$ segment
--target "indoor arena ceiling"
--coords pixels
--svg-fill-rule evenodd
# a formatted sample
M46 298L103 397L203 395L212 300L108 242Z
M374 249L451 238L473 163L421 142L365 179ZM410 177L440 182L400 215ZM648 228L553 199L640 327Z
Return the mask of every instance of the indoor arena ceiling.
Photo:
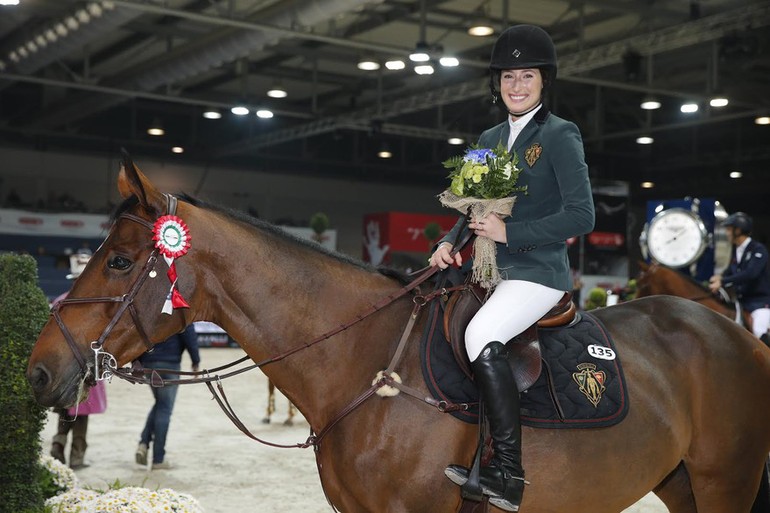
M441 187L446 175L439 162L462 151L484 129L503 119L489 100L486 69L493 40L503 27L518 23L536 23L552 33L559 56L558 81L547 99L552 111L579 124L593 179L628 181L634 197L714 196L747 210L763 208L770 175L770 125L755 124L755 118L770 115L770 2L751 0L155 0L21 0L18 6L0 6L0 145L72 152L115 152L123 146L133 153L219 166ZM435 73L418 75L408 57L417 45L426 47ZM467 29L482 20L495 29L490 36L470 36ZM658 110L642 110L639 103L652 96L662 104ZM361 70L356 65L365 58L380 64L379 70ZM716 92L730 101L724 108L708 105ZM286 98L269 98L267 91L279 86L287 92ZM698 104L698 112L682 113L679 107L686 101ZM229 109L242 103L250 114L237 117ZM389 70L384 62L401 59L405 69ZM209 107L221 111L220 120L202 117ZM152 124L162 124L162 137L146 133ZM458 66L443 67L441 57L456 57ZM389 160L376 155L386 145L393 154ZM448 137L463 137L464 145L450 146ZM652 191L639 188L643 180L656 183ZM652 144L637 144L639 136L652 137ZM184 148L183 154L171 154L173 145ZM730 178L730 172L742 172L742 178Z

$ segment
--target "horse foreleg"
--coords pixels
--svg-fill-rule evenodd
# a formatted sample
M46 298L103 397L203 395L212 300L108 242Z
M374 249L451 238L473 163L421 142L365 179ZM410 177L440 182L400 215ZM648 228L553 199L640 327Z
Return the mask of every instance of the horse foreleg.
M269 424L271 420L271 416L275 411L275 386L272 381L268 380L268 404L266 412L266 416L262 419L262 423Z
M689 475L683 462L680 463L653 491L661 500L666 506L670 513L697 513L696 507Z
M296 409L294 405L289 400L288 407L288 414L287 418L284 422L284 425L288 426L292 426L293 424L293 419L296 413Z

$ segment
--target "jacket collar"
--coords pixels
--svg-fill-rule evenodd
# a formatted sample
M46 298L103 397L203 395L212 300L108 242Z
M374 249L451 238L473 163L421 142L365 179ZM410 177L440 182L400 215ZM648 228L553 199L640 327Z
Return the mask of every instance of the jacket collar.
M544 103L533 118L535 125L528 124L522 131L517 138L515 146L520 146L520 144L530 138L547 120L550 114L550 112ZM498 135L498 141L504 145L507 144L510 133L510 127L507 117L502 123L498 125L499 130Z

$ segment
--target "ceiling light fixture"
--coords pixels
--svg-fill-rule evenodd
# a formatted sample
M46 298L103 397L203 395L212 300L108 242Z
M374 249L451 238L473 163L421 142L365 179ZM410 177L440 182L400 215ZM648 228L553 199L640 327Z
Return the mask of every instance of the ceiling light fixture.
M640 108L644 110L655 110L661 108L661 102L656 98L652 96L647 96L641 101Z
M642 188L649 189L654 188L655 185L654 182L650 181L645 181L640 184Z
M147 134L154 136L164 136L165 132L159 119L155 118L150 126L147 130Z
M461 137L451 137L447 139L448 144L453 145L462 145L465 141L465 139Z
M442 66L447 67L455 67L459 65L459 61L456 57L450 56L444 56L439 59L439 62Z
M202 114L202 116L206 119L210 119L212 120L219 119L223 116L220 110L215 108L207 108Z
M279 83L275 83L266 93L268 97L280 99L280 98L284 98L288 96L287 92Z
M19 5L19 0L0 0L0 5L10 6Z
M248 114L249 114L249 110L247 107L240 105L231 108L231 113L238 116L244 116Z
M741 178L743 176L741 171L733 171L729 173L729 177L735 179Z
M758 125L770 125L770 116L762 116L755 118L754 122Z
M405 69L406 65L404 61L400 59L392 59L385 62L385 67L389 70L400 70Z
M378 157L382 159L388 159L392 158L393 155L387 143L383 143L380 148L377 154Z
M419 75L429 75L433 74L435 70L431 64L419 64L414 67L414 71Z
M269 119L274 117L274 113L271 111L267 109L260 109L256 111L256 116L262 119Z
M484 19L477 19L472 22L467 31L469 35L477 37L485 37L494 34L494 29L491 25L488 20Z
M429 47L425 41L421 41L417 43L414 51L409 55L409 59L413 62L427 62L430 58L429 51Z
M711 107L718 108L724 107L728 105L729 103L729 99L724 96L720 95L719 95L710 99L709 104Z
M648 136L641 136L636 139L636 144L647 145L651 144L655 141L652 137Z
M692 102L688 102L681 105L680 110L683 113L694 113L698 111L699 107L697 103Z
M367 56L360 59L357 64L357 68L361 70L368 71L374 71L379 69L380 65L377 61L372 58Z
M172 152L176 154L179 154L184 153L184 148L180 146L173 146L171 149Z

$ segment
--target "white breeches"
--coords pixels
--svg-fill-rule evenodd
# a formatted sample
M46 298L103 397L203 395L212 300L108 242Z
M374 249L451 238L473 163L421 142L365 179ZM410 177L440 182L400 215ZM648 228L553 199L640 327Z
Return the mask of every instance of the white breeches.
M754 335L759 338L760 337L767 332L770 327L770 308L760 308L751 312L752 322L752 330Z
M519 280L502 280L497 286L486 302L471 320L465 332L465 344L470 361L474 361L488 343L495 341L505 343L528 328L554 307L564 295L564 291L553 289L540 284Z

